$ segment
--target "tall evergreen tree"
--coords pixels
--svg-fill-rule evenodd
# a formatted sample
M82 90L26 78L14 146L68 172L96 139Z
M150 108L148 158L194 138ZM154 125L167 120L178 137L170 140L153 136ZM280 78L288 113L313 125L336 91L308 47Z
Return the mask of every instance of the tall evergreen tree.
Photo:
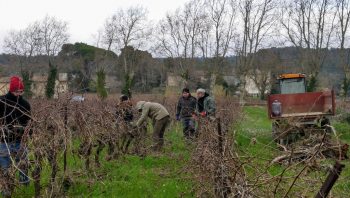
M105 82L106 76L105 72L103 68L101 68L97 73L97 82L96 89L99 96L100 97L103 99L107 98L108 94L106 89L105 86L106 83Z
M29 71L22 70L22 72L21 73L24 85L24 95L25 97L30 98L32 95L31 89L32 81L30 79L30 75Z
M49 73L47 81L46 90L46 97L49 99L53 98L55 91L55 83L57 76L57 66L52 65L51 61L50 63L49 61Z

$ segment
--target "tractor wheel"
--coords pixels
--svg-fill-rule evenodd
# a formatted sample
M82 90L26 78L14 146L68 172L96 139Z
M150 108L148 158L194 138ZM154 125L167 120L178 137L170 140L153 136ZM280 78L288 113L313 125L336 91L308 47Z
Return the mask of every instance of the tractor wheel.
M273 122L272 125L272 137L275 142L280 143L280 137L281 139L280 134L281 136L280 131L279 125L275 122Z
M331 127L330 120L327 118L322 118L321 123L321 127L323 130L324 128L327 133L332 133L332 129Z
M272 124L272 136L275 142L278 143L282 145L286 145L290 143L294 137L294 135L289 133L287 133L285 132L286 126L284 123L274 122Z

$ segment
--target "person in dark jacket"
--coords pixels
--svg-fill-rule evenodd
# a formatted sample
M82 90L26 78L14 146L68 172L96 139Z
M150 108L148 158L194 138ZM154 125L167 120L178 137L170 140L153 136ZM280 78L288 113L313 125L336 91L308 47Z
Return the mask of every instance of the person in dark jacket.
M194 136L195 130L195 122L193 118L193 114L196 112L197 100L196 98L191 95L189 89L185 87L182 91L182 96L179 100L177 104L176 119L178 120L182 120L183 127L183 131L184 135L186 138L190 138Z
M204 89L200 88L196 90L198 103L197 108L197 110L200 116L205 117L215 117L216 107L216 105L214 99L211 97L209 95Z
M29 103L22 97L24 90L24 85L21 79L17 76L13 76L10 80L9 92L7 94L0 97L0 164L1 172L6 174L12 163L11 156L15 156L13 160L17 163L22 164L19 168L20 168L20 182L24 184L29 184L29 180L27 175L28 171L27 166L27 150L25 146L20 143L22 143L22 139L26 132L26 128L28 125L31 118L30 111L31 113L31 107ZM6 197L11 195L11 190L6 189L1 192Z

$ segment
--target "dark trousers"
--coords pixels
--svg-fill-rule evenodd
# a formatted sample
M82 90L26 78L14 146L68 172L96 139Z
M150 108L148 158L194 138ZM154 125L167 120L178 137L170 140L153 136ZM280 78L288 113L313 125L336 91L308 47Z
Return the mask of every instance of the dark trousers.
M167 116L159 120L156 120L153 127L154 127L153 132L153 139L155 144L153 148L155 150L160 150L162 147L164 143L164 133L166 129L170 122L170 116Z
M187 118L182 118L183 130L184 135L186 138L190 138L194 137L195 133L195 121L191 118L193 117L185 117Z

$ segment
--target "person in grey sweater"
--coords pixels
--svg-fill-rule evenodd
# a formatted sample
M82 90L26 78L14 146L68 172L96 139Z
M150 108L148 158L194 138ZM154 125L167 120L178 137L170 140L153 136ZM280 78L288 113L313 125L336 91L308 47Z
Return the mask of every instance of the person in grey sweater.
M153 139L155 143L154 147L153 145L153 150L158 151L162 149L164 142L164 133L167 127L170 123L170 117L168 112L164 106L158 103L142 101L138 101L140 102L137 102L136 107L139 112L142 112L141 116L137 122L132 124L135 125L133 126L139 127L146 121L148 117L151 118L153 125Z

